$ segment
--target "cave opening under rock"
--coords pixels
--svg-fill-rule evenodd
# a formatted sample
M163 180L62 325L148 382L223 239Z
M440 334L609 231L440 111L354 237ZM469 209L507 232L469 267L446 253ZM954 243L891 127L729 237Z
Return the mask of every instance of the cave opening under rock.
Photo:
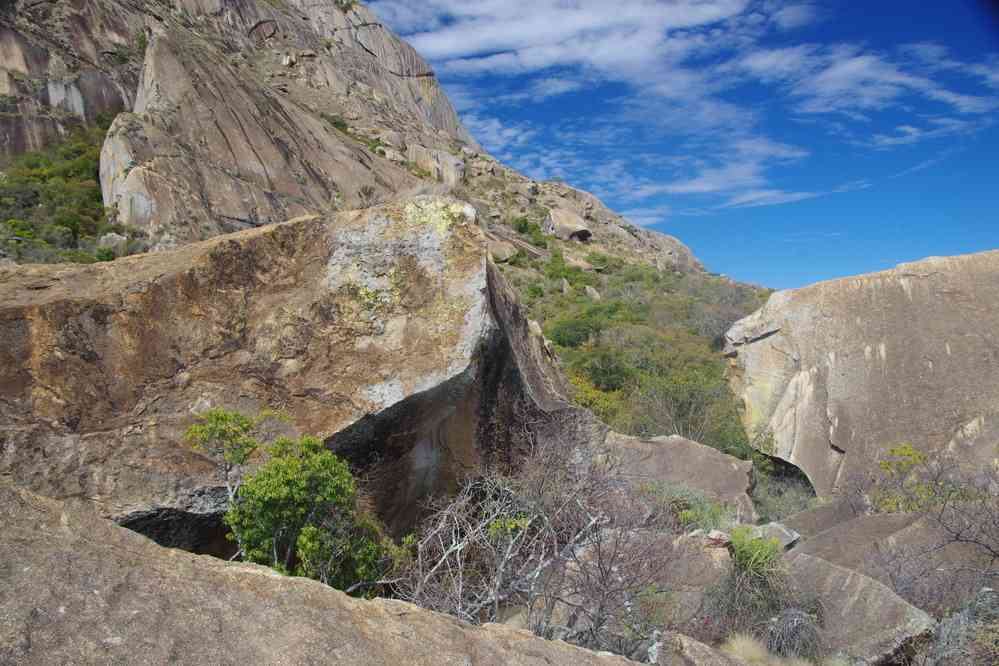
M180 549L196 554L208 555L228 560L232 558L237 551L236 544L226 538L228 530L223 521L223 513L198 514L174 509L165 508L133 514L118 521L119 525L149 538L161 546Z

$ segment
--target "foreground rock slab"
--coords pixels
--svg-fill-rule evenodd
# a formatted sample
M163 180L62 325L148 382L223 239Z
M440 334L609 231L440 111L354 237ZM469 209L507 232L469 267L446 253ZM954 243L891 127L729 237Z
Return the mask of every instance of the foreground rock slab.
M908 442L923 452L949 451L971 467L987 464L995 457L994 438L981 435L999 432L999 335L995 326L999 305L999 251L964 256L926 259L883 272L821 283L801 289L775 293L761 310L736 324L727 334L727 351L732 359L731 381L735 392L745 403L744 419L748 432L773 436L761 438L766 452L795 464L807 474L819 496L827 497L871 472L889 448Z
M99 518L81 501L59 502L37 496L0 481L0 635L0 662L27 665L97 664L327 664L443 666L482 666L562 664L605 666L628 664L624 658L601 655L499 625L477 628L399 601L354 599L314 581L281 576L260 566L237 564L160 547L145 538Z
M801 582L822 601L824 612L825 639L829 651L849 657L850 663L873 665L891 662L915 643L930 636L937 624L929 615L904 601L884 585L864 575L810 555L792 553L787 560L792 577Z

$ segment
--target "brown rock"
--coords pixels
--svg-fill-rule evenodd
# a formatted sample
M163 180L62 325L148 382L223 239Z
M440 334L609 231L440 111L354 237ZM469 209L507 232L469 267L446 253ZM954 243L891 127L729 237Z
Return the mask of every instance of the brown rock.
M826 647L832 652L847 655L853 663L872 664L890 663L891 659L902 654L913 643L930 636L936 624L929 615L907 603L884 585L864 575L809 555L791 553L787 559L791 574L797 580L805 583L809 592L815 593L823 603Z
M0 578L0 662L28 665L97 664L330 664L442 666L476 664L487 666L565 664L592 666L630 663L623 658L594 653L500 625L467 626L452 618L397 601L355 599L312 580L283 576L261 566L237 564L160 547L143 537L98 518L90 507L77 500L62 502L41 498L0 480Z
M650 482L661 482L686 486L703 492L710 497L734 507L738 522L755 522L756 513L748 493L752 486L752 462L740 460L707 446L676 436L643 440L611 432L607 437L606 445L610 453L620 460L621 475L638 485Z
M269 406L289 413L294 431L319 435L357 467L380 476L376 500L384 518L396 530L411 524L425 495L450 490L486 456L512 456L508 448L524 422L542 424L566 411L589 438L603 435L590 414L566 405L567 386L540 339L530 335L515 298L486 258L485 242L470 207L450 199L424 198L324 219L309 218L232 235L168 252L130 257L100 266L22 266L0 287L0 425L0 474L50 497L88 497L107 517L142 523L209 516L221 510L223 495L211 464L180 440L196 413L213 405L250 412ZM535 436L566 436L561 430ZM199 545L165 540L188 548Z
M727 334L728 352L732 358L731 384L746 406L744 421L749 432L772 431L773 454L802 468L820 496L827 497L857 477L869 474L889 448L906 442L930 454L948 449L972 468L994 460L994 434L999 431L999 356L997 339L989 323L999 309L999 251L949 258L933 258L873 274L821 283L810 287L774 294L763 309L736 324ZM969 335L969 322L974 322L975 333ZM993 437L977 436L992 430Z
M505 263L514 257L517 253L517 248L510 243L498 240L491 240L488 245L490 254L494 261L498 263Z

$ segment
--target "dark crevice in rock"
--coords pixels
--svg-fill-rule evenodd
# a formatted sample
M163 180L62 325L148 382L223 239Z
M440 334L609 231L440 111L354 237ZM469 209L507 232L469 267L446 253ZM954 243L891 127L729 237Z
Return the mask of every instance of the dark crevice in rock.
M199 514L168 508L134 513L117 521L119 525L150 538L161 546L181 549L192 553L208 555L229 560L236 552L236 546L226 538L227 530L223 522L222 513Z

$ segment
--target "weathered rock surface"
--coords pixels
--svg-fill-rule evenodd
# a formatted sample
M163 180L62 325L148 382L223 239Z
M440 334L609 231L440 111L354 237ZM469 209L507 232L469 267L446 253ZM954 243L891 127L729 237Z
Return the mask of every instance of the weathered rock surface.
M589 240L593 234L591 230L587 228L582 218L571 210L558 208L550 211L544 223L543 229L547 233L553 235L562 240L575 240L584 242Z
M783 524L778 522L772 522L764 525L755 526L751 528L751 533L753 537L767 540L776 540L785 551L795 546L801 540L801 535L797 532Z
M410 202L325 218L308 218L232 235L178 249L90 266L37 266L0 269L0 415L0 473L37 492L57 498L76 496L94 501L106 517L149 522L181 512L201 517L221 510L223 498L212 465L181 442L181 434L198 412L213 405L252 411L268 406L287 411L297 432L320 435L356 466L379 475L377 500L383 516L393 528L410 524L425 494L446 491L485 459L510 462L515 457L512 430L522 434L521 420L544 426L545 414L566 410L575 417L564 419L591 441L604 432L590 415L563 402L568 389L539 337L531 335L515 298L487 260L485 240L470 207L450 199L420 198Z
M972 572L989 570L990 561L975 545L955 543L931 517L914 514L875 514L858 516L835 525L802 541L793 548L792 553L811 555L864 574L890 587L912 604L919 606L934 604L929 610L938 611L940 606L960 603L975 591L981 580Z
M899 655L916 641L929 637L936 623L929 615L907 603L884 585L862 574L809 555L792 553L787 558L791 575L821 600L824 610L824 639L829 651L847 656L853 664L882 664Z
M312 580L281 576L264 567L232 563L160 547L143 537L102 520L84 502L44 499L2 481L0 485L0 646L0 662L26 665L199 663L204 664L383 664L518 666L551 664L606 665L631 663L620 657L597 654L500 625L471 627L449 617L394 600L357 600Z
M731 386L745 403L744 422L750 433L772 432L773 454L798 466L806 473L820 496L827 497L852 480L870 473L889 448L907 442L924 452L950 451L971 467L988 464L996 457L995 436L999 429L999 334L991 323L999 309L999 251L914 262L884 272L827 282L796 290L776 293L761 310L736 324L727 334L727 350L732 358Z
M752 487L752 463L735 458L710 447L676 436L644 440L611 432L605 441L608 452L619 460L621 475L636 485L658 482L685 486L702 491L708 496L734 507L738 522L755 522L756 514L749 492Z
M432 150L416 144L408 146L408 157L410 162L414 163L417 167L426 171L435 179L452 187L457 187L465 181L465 165L462 159L442 150Z

